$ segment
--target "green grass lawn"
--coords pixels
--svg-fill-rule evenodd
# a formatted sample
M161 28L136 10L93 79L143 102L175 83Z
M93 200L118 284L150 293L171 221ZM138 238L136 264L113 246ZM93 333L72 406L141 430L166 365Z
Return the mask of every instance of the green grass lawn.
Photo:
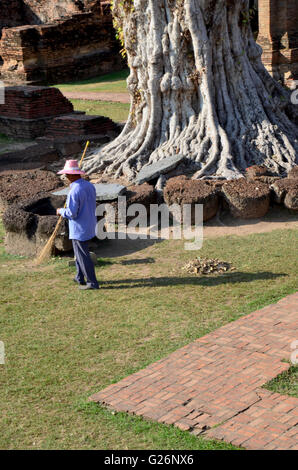
M68 83L54 85L58 88L63 92L123 92L127 92L126 80L129 74L129 68L121 71L108 74L85 80Z
M1 394L0 411L1 428L0 448L5 449L190 449L230 449L230 445L195 437L186 432L121 413L114 413L86 400L91 394L163 357L210 331L296 291L297 287L297 257L294 252L297 245L297 232L293 230L277 230L272 232L241 237L232 236L205 240L201 252L184 251L182 241L163 241L126 256L105 259L96 269L103 288L98 291L79 291L72 281L75 269L68 267L66 258L52 260L48 265L35 268L29 260L9 256L4 253L3 240L0 244L0 277L1 287L0 310L0 340L5 342L6 364L1 366L0 385ZM237 270L220 276L215 275L201 278L186 274L181 268L189 260L198 255L230 261ZM148 257L155 262L146 263Z
M129 73L129 69L93 78L86 80L69 83L55 85L63 92L112 92L116 93L121 92L127 92L126 79ZM87 100L73 99L72 102L75 110L85 112L89 115L99 115L106 116L117 122L123 122L127 120L130 108L130 104L114 102L102 101Z
M274 392L291 396L298 398L298 365L293 365L286 371L276 377L266 384L265 388Z
M114 102L99 101L87 100L80 100L74 99L70 101L74 104L74 109L78 111L83 111L90 115L99 115L108 117L115 122L123 122L127 120L129 113L130 108L130 104Z

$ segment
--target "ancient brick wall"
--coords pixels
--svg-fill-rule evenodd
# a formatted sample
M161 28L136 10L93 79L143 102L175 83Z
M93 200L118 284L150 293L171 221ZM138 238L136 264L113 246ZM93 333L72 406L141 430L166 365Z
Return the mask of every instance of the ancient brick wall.
M28 119L36 119L42 117L56 116L71 113L73 112L73 107L70 101L68 101L58 89L53 87L35 87L18 86L14 87L5 87L5 103L0 105L0 116Z
M278 80L284 81L289 85L293 79L298 79L298 15L297 0L259 0L259 28L258 43L262 46L263 50L262 60L269 72Z
M106 117L102 116L94 116L74 114L58 117L57 117L51 121L50 125L47 127L45 136L49 137L53 137L57 138L66 136L81 135L87 135L106 134L107 132L115 130L116 126L114 122L110 119Z
M58 116L65 115L69 113L73 113L73 106L62 94L59 89L48 87L31 87L22 86L18 87L5 87L5 104L0 104L0 133L10 136L20 138L31 139L43 135L53 119Z
M78 137L88 136L103 137L109 132L118 132L118 127L111 119L101 116L89 116L82 112L74 111L73 106L69 100L65 98L59 89L53 87L39 86L13 86L5 88L5 103L0 105L0 133L17 138L33 139L37 137L44 136L51 140L68 138L70 143Z
M49 84L63 82L70 80L87 78L123 68L123 63L118 51L119 46L115 38L115 34L111 22L111 17L106 15L96 15L92 13L81 13L65 19L56 20L49 24L41 25L22 26L14 28L3 29L0 51L4 63L1 70L1 78L8 82L19 83L38 84L45 83Z

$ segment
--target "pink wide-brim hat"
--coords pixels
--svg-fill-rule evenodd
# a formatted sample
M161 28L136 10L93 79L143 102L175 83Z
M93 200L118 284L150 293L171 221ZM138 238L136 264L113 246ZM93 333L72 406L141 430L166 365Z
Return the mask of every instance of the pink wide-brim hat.
M67 160L63 169L64 170L59 171L58 174L66 174L81 175L85 175L86 173L79 168L79 165L77 160Z

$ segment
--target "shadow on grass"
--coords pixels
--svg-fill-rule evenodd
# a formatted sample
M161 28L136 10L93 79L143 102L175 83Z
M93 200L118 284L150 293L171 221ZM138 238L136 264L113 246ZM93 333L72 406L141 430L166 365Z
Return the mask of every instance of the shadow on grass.
M144 264L150 264L155 263L155 259L151 257L147 257L149 258L135 259L127 260L123 260L119 263L122 265L127 265Z
M191 285L197 285L209 287L216 286L223 284L247 282L252 282L258 280L270 280L287 275L286 273L282 273L260 272L256 273L234 272L236 273L222 274L224 275L205 277L202 276L198 277L163 277L155 278L133 279L123 279L101 282L101 289L121 289L143 287L163 287L168 286Z
M108 74L98 76L83 80L81 80L70 82L63 83L54 85L56 87L60 87L73 85L77 86L78 85L82 85L93 84L111 82L115 82L119 81L124 80L129 76L129 69L126 69L119 71Z
M97 265L101 267L106 266L112 265L114 264L113 261L111 261L107 259L101 258L97 258Z

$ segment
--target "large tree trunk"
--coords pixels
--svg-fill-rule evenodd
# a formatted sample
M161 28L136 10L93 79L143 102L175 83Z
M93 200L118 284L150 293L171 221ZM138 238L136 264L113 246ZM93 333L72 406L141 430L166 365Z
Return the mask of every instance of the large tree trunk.
M249 22L249 0L114 0L113 14L121 35L122 30L130 71L130 75L127 81L131 99L130 115L122 133L114 141L102 148L86 162L85 168L88 172L102 170L115 177L124 176L132 181L143 166L172 155L184 154L196 179L209 175L231 178L239 177L247 167L253 164L263 164L274 172L283 173L295 165L298 146L298 128L290 118L291 110L290 94L267 73L261 61L261 49L254 41Z

